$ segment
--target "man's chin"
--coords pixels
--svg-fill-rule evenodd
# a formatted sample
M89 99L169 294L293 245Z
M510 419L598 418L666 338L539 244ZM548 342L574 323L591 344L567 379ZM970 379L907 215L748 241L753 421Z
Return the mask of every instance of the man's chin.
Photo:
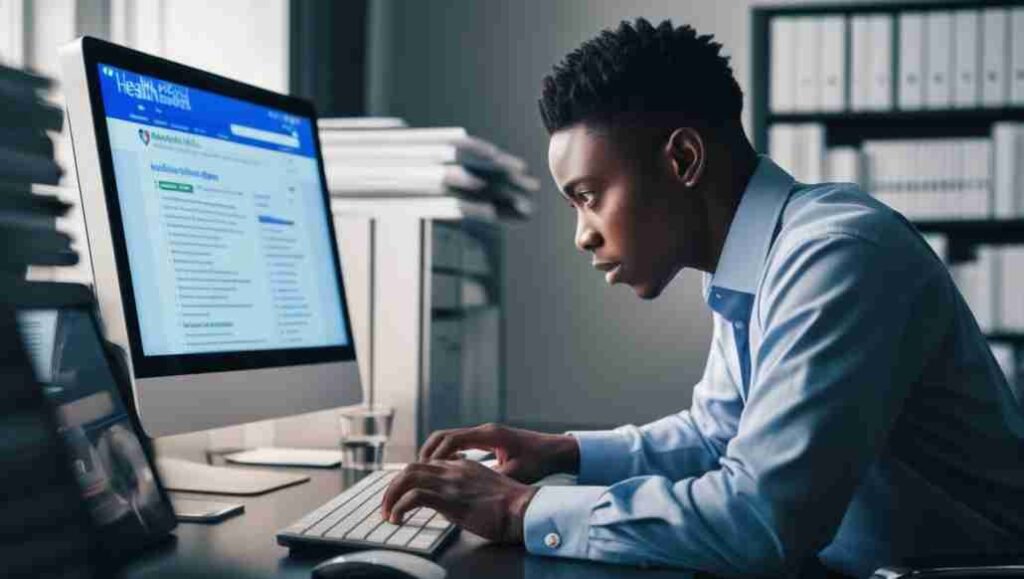
M638 297L643 300L652 300L660 296L664 288L664 284L632 284L630 286Z

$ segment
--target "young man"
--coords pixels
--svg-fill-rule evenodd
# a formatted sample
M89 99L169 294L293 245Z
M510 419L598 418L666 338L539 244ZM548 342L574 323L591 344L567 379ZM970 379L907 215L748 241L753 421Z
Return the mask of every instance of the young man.
M907 221L851 184L800 184L768 158L756 155L740 127L742 95L720 46L690 28L639 21L604 32L569 55L544 82L541 113L550 135L549 160L552 175L577 215L576 244L611 283L628 284L642 299L654 299L685 266L705 272L705 298L713 313L713 339L704 376L696 386L690 409L641 427L623 426L613 431L542 434L489 425L434 434L421 451L421 462L410 466L390 487L382 509L393 521L420 504L436 509L463 527L493 540L524 543L531 553L629 563L679 566L726 575L790 574L815 556L832 570L865 577L878 567L934 556L1021 552L1024 547L1024 419L972 316L943 265ZM496 470L452 458L462 448L493 448L500 460ZM560 470L578 473L580 486L535 488L525 484Z

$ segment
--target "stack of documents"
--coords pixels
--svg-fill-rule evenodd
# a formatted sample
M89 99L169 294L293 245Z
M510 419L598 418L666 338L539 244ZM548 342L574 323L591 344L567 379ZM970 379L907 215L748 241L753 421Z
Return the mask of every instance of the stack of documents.
M399 119L323 119L320 123L320 136L329 191L335 197L409 197L452 196L493 203L499 215L527 219L533 212L532 193L539 189L539 182L528 174L526 163L493 144L471 135L462 127L407 128Z
M70 206L53 195L63 172L54 159L54 148L48 132L59 132L64 124L62 111L43 101L40 94L51 86L51 80L24 71L0 66L0 271L8 275L23 276L28 265L46 265L51 266L72 265L77 262L77 254L71 249L71 237L57 230L56 220L68 210Z

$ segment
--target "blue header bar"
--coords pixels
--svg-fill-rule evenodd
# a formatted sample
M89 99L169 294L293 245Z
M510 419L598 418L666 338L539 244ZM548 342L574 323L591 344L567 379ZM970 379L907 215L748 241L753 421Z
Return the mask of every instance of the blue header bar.
M306 118L263 106L143 75L98 62L100 86L107 117L162 128L166 128L189 133L302 156L315 158L311 120Z

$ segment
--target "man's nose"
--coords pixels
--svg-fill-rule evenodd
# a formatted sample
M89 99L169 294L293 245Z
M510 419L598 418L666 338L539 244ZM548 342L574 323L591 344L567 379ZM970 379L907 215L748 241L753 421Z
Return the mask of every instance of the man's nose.
M575 237L575 243L578 249L585 252L594 250L600 246L601 239L599 234L587 221L583 215L577 215L577 225Z

